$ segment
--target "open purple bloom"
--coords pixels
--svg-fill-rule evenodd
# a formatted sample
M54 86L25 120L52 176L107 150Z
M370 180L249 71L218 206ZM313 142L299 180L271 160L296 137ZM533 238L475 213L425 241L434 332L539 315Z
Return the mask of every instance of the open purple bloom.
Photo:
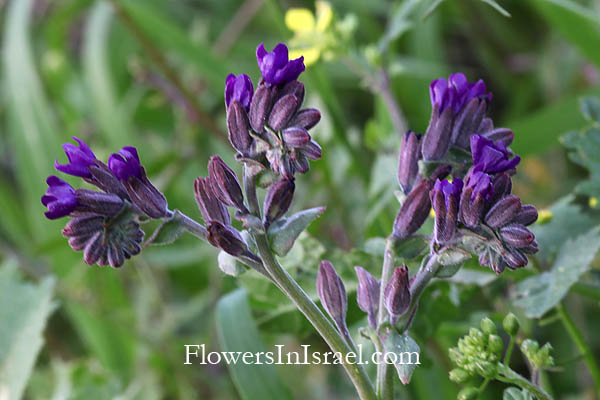
M80 145L78 146L71 143L66 143L62 145L69 161L69 164L59 164L57 159L55 162L55 168L58 170L67 174L84 178L91 178L91 174L89 170L89 166L95 164L96 158L94 154L86 143L76 137L72 138Z
M108 165L113 174L122 181L127 181L130 177L134 176L138 178L142 178L143 173L138 154L136 148L131 146L126 146L121 149L118 154L112 154L108 160Z
M472 171L472 173L468 176L466 184L466 188L472 189L471 198L472 202L477 196L481 196L484 200L488 200L492 196L493 192L493 187L491 178L488 174L478 171Z
M476 82L469 82L463 73L456 73L450 75L448 79L444 78L437 79L431 82L430 87L430 94L431 102L433 107L438 106L440 114L446 107L452 107L457 115L469 101L474 98L484 98L491 102L492 94L486 92L486 86L482 79Z
M225 99L226 107L229 108L230 103L233 101L237 101L248 111L252 98L254 90L252 82L247 74L241 74L236 77L234 74L229 74L226 79L225 92Z
M48 208L48 211L44 213L47 218L53 220L69 215L74 210L78 203L77 202L74 188L66 182L56 176L49 176L46 181L49 186L45 194L41 199L42 204Z
M302 57L292 60L288 60L288 49L286 45L282 43L277 44L271 53L266 51L262 42L257 48L256 53L257 62L262 75L265 82L274 85L281 85L296 80L301 73L306 69L303 62L304 58Z
M471 151L474 164L474 171L480 171L492 174L506 171L515 167L520 162L520 158L517 154L512 160L509 158L511 154L502 141L496 144L491 140L479 135L473 135L470 139Z

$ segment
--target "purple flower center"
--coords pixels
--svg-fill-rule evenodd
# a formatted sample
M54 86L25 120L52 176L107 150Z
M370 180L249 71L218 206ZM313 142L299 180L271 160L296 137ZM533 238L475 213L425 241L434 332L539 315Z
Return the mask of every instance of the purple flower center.
M41 199L42 204L48 208L48 211L43 214L48 218L52 220L69 215L77 205L77 202L74 188L66 182L56 176L49 176L46 181L49 186L45 194Z
M79 145L79 147L71 143L66 143L62 145L69 161L69 164L59 164L57 159L55 162L55 168L58 170L67 174L84 178L91 178L91 174L88 167L95 164L96 158L94 154L86 143L76 137L72 137Z
M474 171L482 171L490 174L499 173L509 170L517 166L520 162L520 158L517 154L513 159L509 159L510 153L502 141L496 144L491 140L479 135L473 135L470 139L470 143L473 161L475 166Z
M288 49L285 44L280 43L270 52L266 51L262 42L257 48L256 53L257 62L262 75L265 82L274 85L281 85L296 80L305 69L302 57L292 60L288 60Z
M481 80L469 83L464 73L456 73L450 75L448 79L444 78L437 79L431 82L430 87L430 96L432 107L438 106L441 114L447 107L451 107L457 115L462 110L471 99L478 98L486 99L491 102L492 96L491 92L487 93L485 83Z
M225 101L227 109L232 101L238 101L248 111L252 98L254 89L251 79L245 74L241 74L236 77L234 74L229 74L226 79L225 92Z
M142 178L142 169L137 151L135 147L127 146L121 149L118 154L113 154L109 157L108 162L109 168L116 177L122 181L126 181L131 177Z

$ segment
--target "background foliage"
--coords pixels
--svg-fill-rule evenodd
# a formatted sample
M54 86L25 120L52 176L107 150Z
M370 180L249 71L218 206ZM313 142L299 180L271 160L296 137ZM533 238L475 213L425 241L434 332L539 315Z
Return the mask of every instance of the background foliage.
M155 0L0 0L1 62L0 79L0 398L57 399L211 399L258 398L256 382L269 375L271 398L354 398L342 369L334 366L289 366L258 371L227 370L225 366L184 366L184 344L205 343L212 350L309 344L324 352L326 347L304 319L273 286L249 273L236 280L217 269L216 251L186 235L170 246L149 249L119 270L86 266L60 235L61 223L46 220L39 200L55 159L64 157L59 146L75 134L91 144L101 159L125 145L137 145L150 176L166 193L171 206L199 217L191 190L194 177L205 174L209 154L233 155L226 140L222 92L226 74L245 72L258 79L253 49L263 40L267 48L293 37L283 22L288 7L314 7L310 1L238 0L163 1ZM402 399L454 398L459 388L448 380L448 348L485 314L498 321L510 310L521 317L526 335L554 345L557 368L542 377L556 398L593 399L597 394L578 350L550 310L562 301L595 355L600 354L598 306L600 299L600 265L594 257L600 241L597 227L600 214L592 198L600 195L600 129L598 100L588 100L580 113L580 99L600 93L600 3L596 1L552 0L508 0L500 2L469 0L331 1L338 19L355 18L356 30L333 60L316 62L303 75L309 103L320 107L325 118L314 132L325 154L298 183L296 207L329 206L283 261L312 295L318 260L331 259L346 282L350 295L349 321L354 328L365 322L355 303L354 264L377 272L381 266L382 239L391 229L397 203L394 195L396 159L400 135L394 128L383 97L372 93L372 85L338 57L352 57L375 71L378 64L370 64L374 49L384 50L383 62L390 74L391 90L401 107L408 127L423 132L429 117L428 82L460 69L472 79L483 78L494 94L493 115L496 125L510 127L517 133L513 149L523 157L515 190L524 201L552 210L553 220L535 228L542 252L526 270L506 273L499 279L475 263L448 282L438 282L425 293L413 335L422 349L422 361ZM484 398L499 399L504 387L493 383ZM525 360L514 358L522 374L528 374Z

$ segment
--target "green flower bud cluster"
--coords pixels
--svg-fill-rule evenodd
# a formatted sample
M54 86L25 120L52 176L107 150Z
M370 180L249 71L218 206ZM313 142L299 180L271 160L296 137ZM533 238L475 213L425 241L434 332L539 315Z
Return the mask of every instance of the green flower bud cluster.
M540 369L550 367L554 365L554 361L552 356L550 354L552 347L550 343L546 343L545 345L540 348L538 342L531 339L527 339L522 342L520 347L522 352L527 358L530 362L535 368Z
M504 346L502 339L496 334L497 330L496 326L492 320L486 318L481 321L481 329L471 328L468 335L458 340L458 346L450 349L449 354L450 358L458 367L450 372L450 379L455 382L459 383L463 383L471 377L477 375L483 376L485 378L492 379L496 377L498 372L498 366Z

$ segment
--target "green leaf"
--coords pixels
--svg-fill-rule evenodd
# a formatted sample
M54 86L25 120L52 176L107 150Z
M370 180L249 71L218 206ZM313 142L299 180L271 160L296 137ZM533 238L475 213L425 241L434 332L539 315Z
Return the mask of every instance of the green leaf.
M487 285L498 278L496 274L489 272L484 272L483 268L481 271L468 268L461 268L458 272L449 279L451 282L468 285L473 284L478 286L483 287Z
M413 259L417 257L422 254L424 250L428 247L429 243L426 238L422 237L413 237L405 239L396 241L394 248L394 252L397 257L407 260Z
M246 292L242 289L238 289L222 298L217 305L216 319L220 340L224 350L228 352L254 353L265 352L265 348L251 314ZM240 362L238 363L228 363L228 367L241 399L246 400L291 400L292 396L289 391L282 383L273 364L247 364Z
M516 387L510 387L506 389L505 390L503 394L503 400L532 400L534 399L530 392L529 392L525 389L520 389Z
M514 304L523 308L527 316L531 318L539 318L559 303L568 292L571 286L578 281L581 276L588 271L589 267L600 247L600 227L596 227L588 232L575 238L568 240L562 245L560 250L551 270L524 280L518 284L516 294L518 298Z
M309 225L325 211L326 207L318 207L301 211L289 217L277 221L269 227L268 235L272 250L278 255L282 257L286 255L292 248L297 238Z
M249 268L236 258L228 254L223 251L220 251L218 257L218 265L221 270L226 274L232 276L238 276L245 272Z
M171 244L181 236L185 231L185 229L182 221L182 217L181 213L176 209L172 217L162 222L153 233L146 243L146 244L159 245Z
M506 10L499 4L494 0L479 0L482 2L489 5L497 11L502 15L506 17L511 17L511 14Z
M561 137L561 141L563 145L572 150L569 154L569 158L574 162L588 169L590 173L589 179L580 182L576 187L576 191L583 194L596 197L600 195L600 127L596 126L592 126L587 129L569 132ZM593 100L591 98L582 104L585 113L589 114L590 119L596 112L600 113L600 109L598 110L594 109L600 102L594 105L594 101L598 101L597 99ZM600 116L599 114L594 117Z
M48 318L55 308L52 298L54 283L53 279L47 278L37 285L22 282L15 273L4 267L0 271L0 397L9 400L17 400L22 397L26 384L33 369L38 354L44 342L42 335Z
M569 0L533 0L532 3L546 20L569 41L578 48L581 53L597 66L600 66L600 52L597 51L600 47L600 20L596 14L573 1Z
M581 99L581 109L584 117L590 121L595 122L593 121L600 123L600 98L596 97L588 97Z
M410 336L401 334L394 330L392 330L385 340L383 345L386 353L395 354L394 366L403 385L409 384L415 369L420 363L420 349L418 345Z

